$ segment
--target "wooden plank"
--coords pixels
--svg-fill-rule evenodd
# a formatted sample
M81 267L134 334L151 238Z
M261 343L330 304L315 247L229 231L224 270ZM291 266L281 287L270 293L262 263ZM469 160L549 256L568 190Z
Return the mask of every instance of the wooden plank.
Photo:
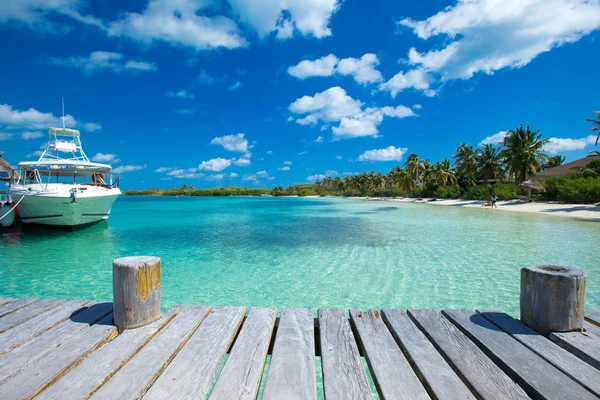
M47 299L42 299L42 300L35 302L9 314L0 319L0 334L42 313L58 306L67 300Z
M600 397L600 381L598 371L594 368L568 351L562 348L505 313L490 311L479 311L481 316L490 321L543 358L554 365L573 379Z
M575 355L595 368L600 370L600 339L593 334L577 332L554 332L549 335L550 339L557 344Z
M209 398L213 400L248 399L256 399L268 350L277 314L277 310L265 308L251 308L227 360Z
M469 337L481 347L485 349L488 355L514 380L522 386L529 395L535 398L556 399L596 399L597 397L552 365L505 332L474 311L464 310L444 310L443 314L452 321Z
M0 306L0 318L1 318L10 313L21 308L33 303L39 301L39 299L31 299L19 298L17 299L12 299Z
M357 310L351 310L350 316L358 334L366 358L371 370L376 387L383 398L390 398L431 399L400 349L377 311L373 310L366 312L361 312Z
M69 319L61 323L32 340L8 353L0 358L0 382L13 375L19 372L30 364L61 345L77 334L102 318L112 311L112 303L105 302L105 303L94 304L77 315L77 321Z
M117 329L112 324L112 313L104 317L96 324L81 332L54 351L49 353L32 363L25 369L0 384L0 398L4 400L21 399L31 399L51 384L63 374L75 366L88 355L114 337L117 333Z
M321 351L324 391L326 400L349 399L355 400L364 399L373 399L360 356L358 348L347 317L343 309L319 309L319 318Z
M175 318L103 385L89 398L96 399L138 399L143 396L148 389L181 348L195 331L210 311L210 307L204 306L186 306Z
M316 386L315 347L314 328L314 320L312 311L308 309L288 309L284 308L281 313L270 364L263 393L262 400L269 400L287 399L292 400L317 400Z
M172 308L158 320L146 326L131 330L126 330L67 373L39 395L36 399L52 399L56 400L69 399L87 398L107 381L159 332L170 323L175 316L183 310L183 305Z
M460 375L470 388L472 392L476 393L478 398L485 399L529 399L526 393L501 370L493 361L489 359L477 345L470 340L456 327L438 311L430 310L409 310L408 314L442 354L455 371Z
M585 314L585 319L591 323L597 326L600 326L600 311L595 311L587 310Z
M12 298L4 297L0 297L0 306L4 305L6 303L11 300L12 300Z
M441 400L451 400L476 399L473 395L423 333L419 330L406 313L401 310L382 309L383 319L389 327L394 337L402 348L408 359L416 370L419 377L433 398Z
M218 307L213 309L200 326L144 396L144 400L153 399L205 399L221 364L241 325L246 311L245 307Z
M90 303L89 301L73 300L64 303L17 326L11 329L0 336L0 356L36 337L54 326L84 310L86 306Z

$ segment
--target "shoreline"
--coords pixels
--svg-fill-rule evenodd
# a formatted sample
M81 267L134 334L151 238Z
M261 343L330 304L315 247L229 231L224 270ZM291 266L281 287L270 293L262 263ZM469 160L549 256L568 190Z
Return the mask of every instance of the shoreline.
M389 201L393 202L425 204L440 206L451 206L477 208L484 210L521 212L547 215L570 218L589 221L595 221L600 222L600 206L589 204L571 204L555 202L524 202L516 200L502 201L497 202L498 208L492 209L489 207L480 207L487 202L479 200L439 199L435 201L430 201L426 198L420 201L413 198L354 197L349 198L370 201Z

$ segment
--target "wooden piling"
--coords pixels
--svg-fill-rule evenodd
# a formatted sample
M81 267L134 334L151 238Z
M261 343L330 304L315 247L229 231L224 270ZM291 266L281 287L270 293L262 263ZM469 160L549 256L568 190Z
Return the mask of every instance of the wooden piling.
M540 266L528 267L521 269L520 315L521 322L538 332L546 336L551 332L565 332L583 329L584 313L584 300L586 280L587 276L585 272L576 268L554 265L542 265Z
M161 290L161 261L159 257L143 256L127 257L115 259L113 263L113 282L114 322L120 331L139 327L149 324L160 317Z

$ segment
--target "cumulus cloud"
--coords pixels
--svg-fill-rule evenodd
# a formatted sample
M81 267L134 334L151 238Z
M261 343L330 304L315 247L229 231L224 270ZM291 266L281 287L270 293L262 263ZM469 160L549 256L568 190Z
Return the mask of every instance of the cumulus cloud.
M324 141L324 137L322 136L318 136L315 140L316 143L322 143Z
M292 165L292 161L289 161L287 160L282 163L285 165Z
M231 160L220 158L216 158L207 161L203 161L203 162L199 164L197 169L200 171L205 171L218 172L223 170L231 166L232 162Z
M267 171L263 170L259 171L254 174L249 174L245 175L242 177L242 181L249 181L256 182L262 179L271 180L275 179L269 175Z
M111 36L121 36L145 43L164 42L174 45L188 47L198 50L206 50L218 48L236 48L246 46L246 41L240 34L237 24L231 19L221 15L205 16L200 13L209 11L212 2L200 0L182 0L178 1L162 0L150 0L144 10L140 13L133 12L125 13L122 18L109 24L106 32Z
M27 131L21 133L21 138L27 140L40 138L44 136L44 135L42 132L38 131Z
M401 105L396 107L370 107L362 110L363 103L348 96L345 90L339 87L333 87L323 92L310 96L303 96L291 104L288 108L291 112L305 116L294 121L301 125L312 125L322 122L328 123L339 122L339 125L332 128L335 139L369 136L377 137L378 131L377 127L382 123L384 117L404 118L417 115L409 108Z
M101 125L96 123L87 123L83 124L83 129L90 132L93 132L101 129Z
M22 111L15 109L10 105L0 103L0 129L8 131L12 131L11 136L14 131L19 131L20 138L27 139L32 139L39 138L43 136L41 132L33 130L50 128L48 127L62 126L62 117L55 116L52 112L45 113L32 108ZM92 132L102 128L99 124L78 122L73 116L67 114L64 118L65 126L72 128L80 128Z
M354 58L350 58L338 59L333 53L315 60L303 60L296 65L288 68L288 73L293 76L300 79L305 79L311 77L324 77L331 76L335 74L352 76L357 83L364 84L378 82L383 79L381 74L376 68L380 63L377 56L371 52L363 55L360 59Z
M225 150L234 152L247 153L248 151L248 141L245 137L245 133L238 133L234 135L227 135L213 138L210 143L214 145L221 145Z
M243 157L238 159L233 162L236 166L243 167L245 167L251 165L251 162L249 158L248 158Z
M481 146L485 144L499 144L503 143L504 139L509 131L501 131L491 136L487 137L478 144Z
M200 172L199 173L197 168L180 169L175 169L169 168L171 171L166 174L169 176L179 179L200 179L207 175Z
M241 86L242 88L242 83L240 81L236 81L235 83L230 86L227 90L229 91L233 91L239 89Z
M255 0L251 1L243 0L228 0L234 12L239 15L240 20L255 29L259 37L263 38L275 31L277 39L287 39L293 37L296 32L304 36L320 38L330 36L332 32L328 26L332 16L339 8L342 0Z
M436 95L436 91L429 87L434 80L433 76L423 68L411 69L407 72L400 72L395 75L389 80L379 86L379 89L383 91L389 91L392 97L395 98L398 93L408 89L413 89L421 91L428 97L432 97Z
M330 176L335 176L339 175L338 171L332 170L327 170L329 171L325 171L325 173L321 174L315 174L307 177L307 181L310 182L314 183L318 180L322 180Z
M169 172L173 170L174 170L174 168L168 167L161 167L157 169L153 172L162 173Z
M407 148L397 148L393 146L388 147L383 149L378 149L370 150L366 151L358 157L358 161L368 161L372 162L389 161L400 161L405 153L407 152Z
M195 98L194 94L190 93L188 90L184 89L181 90L176 92L171 91L167 91L166 93L168 97L186 99L193 99Z
M459 0L455 6L451 6L424 20L418 21L408 18L398 23L409 28L420 38L425 40L435 36L441 36L448 42L443 48L420 52L413 48L408 53L408 63L422 70L438 75L442 81L457 79L469 79L476 73L492 74L496 71L505 68L519 68L528 64L539 55L568 43L572 43L600 27L600 5L599 1L579 0Z
M200 84L209 85L216 83L217 79L204 70L201 70L199 74L198 75L197 79Z
M117 163L121 162L117 155L108 153L98 153L92 157L91 160L94 161L104 163L104 162L109 163Z
M147 165L140 166L142 165L125 165L112 169L113 173L120 174L137 171L144 169Z
M81 69L85 74L90 75L103 70L109 70L117 73L143 71L157 71L156 64L142 61L126 60L122 54L114 52L100 51L95 51L86 56L77 56L61 58L62 57L55 57L50 59L50 64L72 68Z
M550 142L545 146L544 151L545 151L551 154L556 154L569 151L582 150L589 145L594 145L596 140L596 135L591 135L585 138L574 139L570 138L549 138Z

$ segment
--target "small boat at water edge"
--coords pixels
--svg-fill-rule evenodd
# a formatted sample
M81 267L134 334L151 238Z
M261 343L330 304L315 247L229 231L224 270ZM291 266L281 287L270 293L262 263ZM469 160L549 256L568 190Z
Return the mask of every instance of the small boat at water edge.
M21 221L26 224L37 224L53 226L64 229L72 229L96 223L109 218L113 203L121 193L118 187L118 178L113 182L112 169L111 165L91 162L88 158L82 148L79 130L64 128L49 128L48 133L48 144L38 161L18 163L20 171L17 180L10 184L7 193L17 205Z

